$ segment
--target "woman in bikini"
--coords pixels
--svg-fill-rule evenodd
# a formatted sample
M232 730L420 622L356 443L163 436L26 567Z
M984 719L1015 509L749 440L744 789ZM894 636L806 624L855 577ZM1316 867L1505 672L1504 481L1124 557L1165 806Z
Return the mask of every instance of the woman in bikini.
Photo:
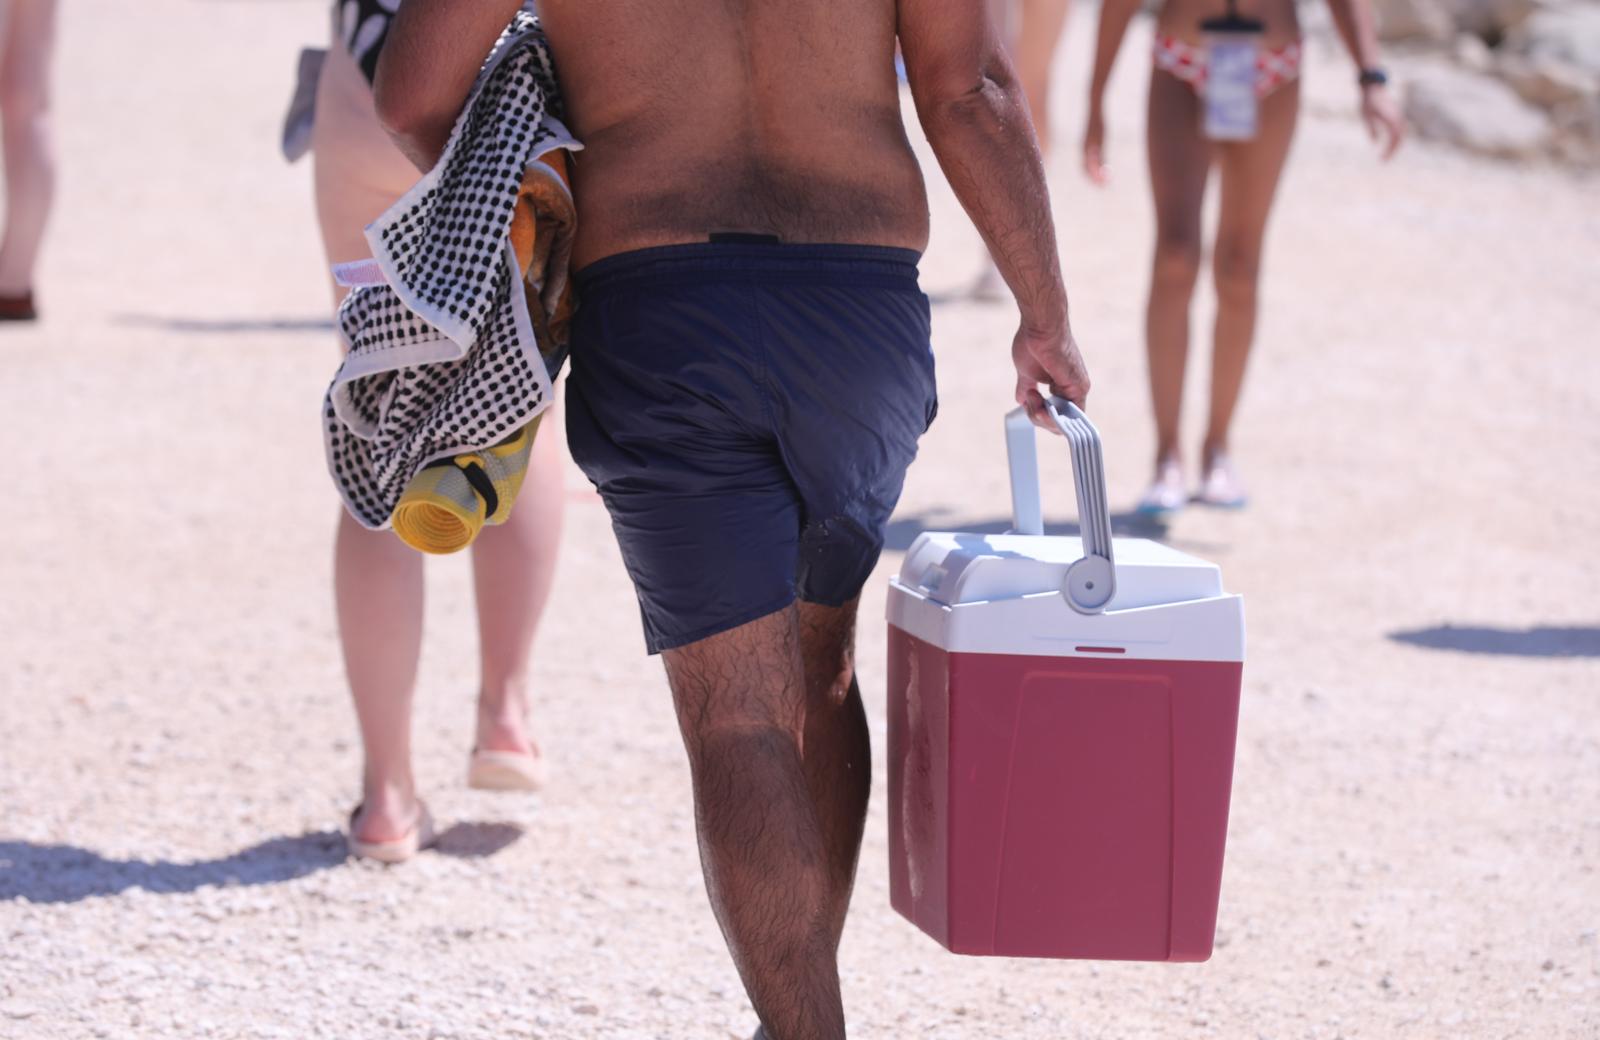
M391 862L406 859L433 839L432 823L414 788L410 749L411 708L422 635L424 558L388 531L370 532L342 511L335 542L335 591L341 642L365 752L362 802L350 819L349 845L353 854ZM467 764L470 787L532 790L541 780L543 759L528 726L530 647L551 587L562 519L563 497L557 420L542 423L516 510L504 525L485 528L472 547L480 648L480 675L475 748ZM328 264L363 259L371 254L362 230L416 183L421 173L402 155L378 121L370 84L390 20L401 0L340 0L335 4L334 37L318 81L312 142L316 203ZM348 290L334 287L336 305Z
M1220 210L1211 263L1217 296L1209 418L1200 456L1199 502L1222 507L1242 507L1248 497L1229 455L1229 434L1255 330L1260 262L1267 219L1297 121L1302 43L1294 0L1244 0L1235 11L1231 0L1167 0L1158 13L1148 103L1147 149L1156 220L1156 239L1146 323L1149 376L1157 436L1154 479L1138 505L1142 514L1173 514L1191 499L1179 445L1179 419L1189 342L1189 311L1202 256L1201 208L1208 178L1214 166L1220 175ZM1328 0L1338 31L1355 63L1362 119L1387 160L1403 140L1403 123L1380 64L1370 0ZM1140 0L1105 0L1100 18L1083 153L1084 167L1092 182L1106 182L1103 99L1115 58ZM1213 56L1222 75L1213 76Z
M3 132L5 199L5 229L0 239L0 321L33 321L37 316L33 290L36 264L54 196L55 174L48 118L48 88L56 19L57 0L0 0L0 128Z

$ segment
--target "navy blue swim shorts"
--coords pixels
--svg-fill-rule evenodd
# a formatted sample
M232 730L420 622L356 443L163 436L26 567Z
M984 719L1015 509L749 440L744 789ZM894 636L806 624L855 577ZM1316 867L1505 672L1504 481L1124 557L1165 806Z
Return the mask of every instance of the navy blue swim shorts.
M580 307L574 322L566 414L571 454L605 500L640 606L650 653L694 643L802 601L838 607L856 598L874 566L909 464L937 409L928 302L917 283L917 252L887 247L713 242L647 249L608 257L577 272Z

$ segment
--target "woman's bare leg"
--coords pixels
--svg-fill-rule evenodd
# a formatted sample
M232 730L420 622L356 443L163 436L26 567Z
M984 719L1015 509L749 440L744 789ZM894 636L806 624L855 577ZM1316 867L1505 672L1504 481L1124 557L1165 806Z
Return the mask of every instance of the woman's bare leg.
M1188 86L1162 71L1152 71L1147 122L1147 153L1156 220L1156 237L1146 321L1149 379L1156 430L1156 460L1158 471L1180 459L1179 432L1184 379L1189 347L1189 313L1202 255L1201 218L1206 183L1213 154L1212 144L1202 134L1200 101Z
M529 698L528 679L533 640L553 582L564 511L562 480L562 420L553 408L544 415L536 434L523 490L506 524L485 529L472 547L481 653L481 681L478 706L477 745L482 750L530 752L538 746L528 729Z
M402 838L415 822L418 810L411 764L411 713L423 625L423 558L389 532L364 530L347 512L341 511L335 541L334 584L341 645L364 748L363 811L355 826L357 837L368 842ZM319 83L313 151L317 211L329 263L363 259L371 254L362 229L392 204L419 176L379 127L366 80L335 38ZM347 291L334 287L336 304Z
M1232 143L1219 148L1221 196L1218 230L1213 256L1213 271L1218 301L1215 323L1209 421L1202 452L1202 464L1208 471L1216 459L1227 455L1231 425L1242 387L1256 324L1259 276L1267 221L1294 134L1299 106L1299 81L1282 86L1261 102L1258 137L1248 142Z
M361 840L378 841L400 837L410 828L418 813L410 762L411 712L422 633L424 591L422 556L387 532L368 532L344 514L336 540L335 587L346 668L361 729L365 753L363 813L355 828ZM533 635L550 590L564 502L561 487L561 422L546 418L537 434L522 495L507 524L483 531L473 550L482 666L477 737L480 748L527 752L533 745L526 728L527 678ZM391 205L420 176L379 126L368 86L354 62L335 39L319 85L313 147L318 210L329 262L359 259L371 254L361 230Z
M38 257L55 195L55 162L48 115L50 75L55 34L56 0L0 0L0 135L3 139L5 183L5 228L0 243L0 296L17 297L32 292Z
M336 536L334 578L338 623L347 676L358 719L364 750L362 813L356 824L357 837L369 843L403 838L415 822L418 808L411 764L411 715L422 634L424 593L422 557L386 531L364 530L346 511L341 513Z

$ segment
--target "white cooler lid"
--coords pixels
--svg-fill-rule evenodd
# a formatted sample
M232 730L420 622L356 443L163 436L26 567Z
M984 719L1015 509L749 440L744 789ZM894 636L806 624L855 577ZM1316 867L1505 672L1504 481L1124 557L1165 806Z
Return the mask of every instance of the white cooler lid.
M983 535L955 532L928 532L920 535L906 556L898 577L901 585L919 590L936 602L948 605L1017 598L1061 589L1067 567L1084 555L1081 541L1077 536ZM1144 539L1114 539L1117 591L1107 610L1117 610L1202 599L1224 594L1218 566L1155 541Z
M1224 591L1219 566L1148 539L1114 539L1116 593L1102 614L1082 614L1070 608L1061 592L1068 566L1083 556L1082 541L1076 536L990 535L956 532L925 532L914 542L892 584L888 620L920 638L950 651L1095 656L1108 647L1130 657L1206 660L1243 660L1242 601Z

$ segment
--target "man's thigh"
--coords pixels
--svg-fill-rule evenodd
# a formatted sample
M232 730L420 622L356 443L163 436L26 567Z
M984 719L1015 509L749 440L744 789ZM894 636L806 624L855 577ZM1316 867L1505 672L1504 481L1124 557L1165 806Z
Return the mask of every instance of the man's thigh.
M800 614L793 604L776 612L687 645L662 651L685 743L695 752L719 733L756 730L779 730L799 741L805 722L805 684L801 653Z

